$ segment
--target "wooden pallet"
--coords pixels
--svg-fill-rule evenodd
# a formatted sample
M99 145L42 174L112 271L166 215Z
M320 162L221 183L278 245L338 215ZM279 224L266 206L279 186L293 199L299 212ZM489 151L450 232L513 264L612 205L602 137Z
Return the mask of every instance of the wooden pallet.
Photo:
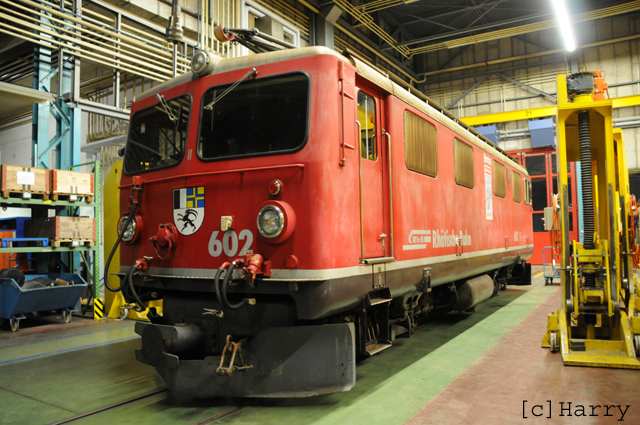
M93 202L93 197L92 195L84 194L71 194L61 193L51 194L51 199L55 201L61 200L65 200L71 202L82 202L77 200L81 198L85 198L85 202L89 203ZM71 196L75 196L78 198L75 200L71 199Z
M24 191L3 190L2 193L2 198L18 198L23 199L23 195ZM32 191L34 192L28 192L31 193L31 199L38 198L44 200L48 200L50 195L44 192L38 192Z
M68 247L79 246L87 246L91 247L95 245L95 241L91 239L59 239L57 240L51 240L51 245L54 247L60 247L64 246ZM78 245L74 245L75 242Z

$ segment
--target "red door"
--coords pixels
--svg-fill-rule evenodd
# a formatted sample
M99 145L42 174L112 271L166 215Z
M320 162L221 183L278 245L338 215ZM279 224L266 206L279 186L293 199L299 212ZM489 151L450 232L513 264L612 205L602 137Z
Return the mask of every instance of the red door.
M390 241L384 230L384 198L383 181L384 163L381 153L381 142L382 136L380 118L380 97L374 92L360 88L357 99L357 119L360 135L360 141L359 145L360 159L361 220L362 226L362 252L363 258L369 258L384 257L386 244Z

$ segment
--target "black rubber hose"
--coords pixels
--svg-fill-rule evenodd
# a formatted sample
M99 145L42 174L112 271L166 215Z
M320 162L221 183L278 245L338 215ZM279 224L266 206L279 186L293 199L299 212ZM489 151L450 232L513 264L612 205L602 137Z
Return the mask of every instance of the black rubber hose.
M229 267L225 276L223 280L221 291L221 296L225 306L232 310L240 308L246 304L246 299L237 304L230 304L227 297L227 291L228 285L233 273L234 267L235 269L236 264L234 261Z
M137 305L138 303L139 308L133 308L137 311L143 311L146 309L146 305L141 301L137 293L133 284L133 276L135 271L137 270L135 266L132 266L126 276L124 284L129 284L130 294L134 300Z
M584 249L595 249L594 238L595 219L593 199L592 174L592 164L589 111L581 111L578 113L579 129L579 143L580 151L582 192L584 231ZM585 286L593 288L596 284L596 278L594 274L585 274Z
M120 287L116 288L112 288L109 284L108 279L108 271L114 254L121 241L125 231L131 222L135 213L136 206L137 204L133 203L130 212L127 217L127 220L123 229L121 233L119 232L118 238L112 249L110 254L105 264L104 275L104 279L105 287L112 292L117 292L122 290L123 284L121 283Z
M223 268L219 268L216 273L214 279L214 287L217 300L220 305L220 307L224 312L225 306L225 305L222 300L220 289L220 277L222 273L224 270Z

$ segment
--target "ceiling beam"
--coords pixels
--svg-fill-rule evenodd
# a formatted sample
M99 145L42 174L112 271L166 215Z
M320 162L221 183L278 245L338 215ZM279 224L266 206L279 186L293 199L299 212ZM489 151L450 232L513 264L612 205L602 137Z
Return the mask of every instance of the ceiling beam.
M496 71L495 75L496 75L504 80L525 88L538 94L546 97L557 103L558 99L550 94L543 91L521 82L514 79L506 76Z
M473 35L426 45L410 49L410 53L409 57L417 55L455 47L460 47L469 44L476 44L508 37L555 28L557 25L557 19L539 21L522 25ZM572 24L601 19L633 12L640 10L640 0L635 0L626 3L585 12L574 15L569 18ZM415 44L419 42L417 39L409 42L398 43L395 47L398 49L406 48L407 44Z
M550 13L538 13L521 17L504 20L470 28L466 28L446 33L443 33L417 39L407 41L397 44L406 46L421 43L468 33L472 31L476 31L483 30L499 26L508 25L519 22L545 17L550 15ZM401 25L406 26L406 22Z
M489 24L485 17L488 13L501 3L507 0L500 0L486 10L481 14L476 10L478 12L479 16L468 25L464 28L469 28L473 26L476 22L482 19L485 23L485 24Z
M342 31L376 55L408 77L413 80L418 80L416 73L394 57L385 52L381 52L377 44L370 39L358 30L345 21L344 19L340 18L335 24L336 28Z
M550 50L552 49L548 47L538 43L528 40L524 37L518 36L514 36L513 38L523 42L529 44L542 50Z
M484 8L492 6L497 3L501 3L502 0L498 0L491 2L486 2L479 5L471 6L467 6L459 9L441 13L437 14L430 14L428 17L431 19L435 19L448 16L453 15ZM405 22L403 25L408 25L421 22L418 18L417 20ZM412 5L413 7L418 6L433 7L432 5ZM447 7L452 7L450 6L444 6Z

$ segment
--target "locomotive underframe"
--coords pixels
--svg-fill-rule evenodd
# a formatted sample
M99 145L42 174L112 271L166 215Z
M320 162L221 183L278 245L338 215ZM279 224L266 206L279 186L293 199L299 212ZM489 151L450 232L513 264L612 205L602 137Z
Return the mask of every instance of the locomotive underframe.
M334 279L320 279L300 280L270 278L257 280L253 286L241 280L234 280L234 285L229 288L230 294L287 294L295 300L297 318L301 320L315 320L355 308L362 300L365 294L378 288L387 287L392 291L393 298L401 297L412 293L419 293L424 278L425 268L431 268L431 285L434 287L463 279L514 264L521 258L528 258L533 251L533 247L529 245L479 255L449 256L439 260L436 256L435 261L421 260L421 264L396 269L391 266L395 263L388 263L359 266L371 272ZM135 285L151 289L155 289L160 292L167 290L201 293L214 293L212 282L215 269L187 269L169 268L165 269L151 267L146 278L136 277ZM380 275L377 268L381 269Z
M386 271L381 279L376 269L385 265L361 266L372 268L372 273L320 281L259 279L253 284L237 278L229 289L229 296L234 300L246 297L256 298L256 304L226 311L217 303L211 279L196 277L189 278L156 274L159 270L150 269L148 274L136 277L134 284L148 293L158 293L164 299L163 316L152 317L152 324L138 323L135 331L143 336L143 347L136 354L139 361L154 366L174 394L186 397L241 396L266 397L300 397L348 390L355 384L355 361L388 348L397 333L411 333L420 317L424 317L455 288L454 282L461 283L470 277L468 269L476 276L489 272L492 278L502 275L532 249L513 249L512 256L505 257L504 252L467 258L467 273L460 275L460 259L431 263L428 267L418 266ZM231 350L230 341L243 341L240 357L230 360L224 353ZM224 375L225 368L237 369L233 376Z

